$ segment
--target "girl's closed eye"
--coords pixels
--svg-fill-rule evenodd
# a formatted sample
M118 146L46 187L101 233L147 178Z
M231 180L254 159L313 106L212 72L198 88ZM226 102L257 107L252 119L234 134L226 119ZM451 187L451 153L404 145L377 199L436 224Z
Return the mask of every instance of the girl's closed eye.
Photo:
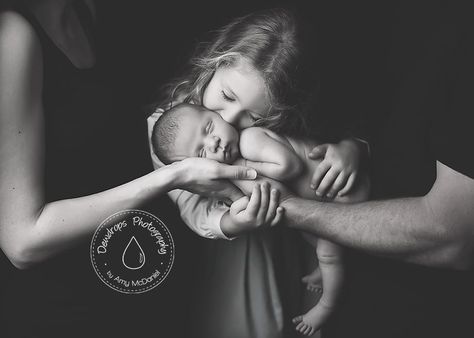
M224 100L225 100L229 102L233 102L236 100L230 96L231 95L226 94L224 90L221 90L221 94Z
M252 121L255 122L261 118L261 117L256 115L249 111L247 111L247 114Z

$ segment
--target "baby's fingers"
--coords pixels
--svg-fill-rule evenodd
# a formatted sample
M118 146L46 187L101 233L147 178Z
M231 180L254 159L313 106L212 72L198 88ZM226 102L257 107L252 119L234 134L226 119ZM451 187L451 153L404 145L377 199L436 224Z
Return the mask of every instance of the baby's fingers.
M344 188L339 191L338 196L343 196L347 194L352 188L353 187L357 176L357 172L353 172L349 177L344 187Z
M349 175L345 174L346 173L341 172L337 177L332 186L327 194L328 199L329 198L332 198L336 196L339 192L346 184L348 180Z

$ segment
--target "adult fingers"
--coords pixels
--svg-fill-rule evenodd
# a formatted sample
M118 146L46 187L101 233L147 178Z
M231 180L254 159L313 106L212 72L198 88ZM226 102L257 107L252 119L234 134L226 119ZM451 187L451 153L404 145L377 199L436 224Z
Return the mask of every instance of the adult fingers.
M245 210L247 207L249 203L249 198L246 196L245 196L241 198L232 203L231 207L231 211L235 214L237 214Z
M319 186L321 181L324 177L325 175L331 167L329 163L324 161L323 160L316 168L312 178L311 181L310 185L311 189L316 190Z
M283 207L279 206L276 210L276 215L270 225L270 226L274 226L276 225L282 220L285 210Z
M276 211L279 204L279 198L280 194L278 190L273 188L270 193L270 200L266 217L265 222L268 223L272 221L276 215Z
M329 190L328 194L327 192L327 197L332 198L336 196L340 190L344 187L347 182L349 175L345 174L346 173L341 172L337 177L336 179Z
M338 196L343 196L347 194L352 188L356 179L357 175L356 171L349 176L349 177L344 187L344 188L339 191Z
M325 196L326 192L336 179L339 173L336 169L332 168L328 171L327 171L318 187L316 191L316 195L321 197L321 196Z
M265 221L267 213L270 200L270 188L268 182L263 182L260 186L261 197L260 200L260 204L257 216L257 223L260 224L265 223Z
M255 218L256 218L259 210L261 197L261 193L260 184L255 184L254 188L253 188L249 203L248 202L247 211L250 217Z
M324 144L314 147L312 150L308 155L309 158L314 160L325 156L328 146L328 144Z
M219 163L216 174L215 178L240 179L248 179L252 180L256 178L257 174L256 170L251 168L240 166L235 166Z

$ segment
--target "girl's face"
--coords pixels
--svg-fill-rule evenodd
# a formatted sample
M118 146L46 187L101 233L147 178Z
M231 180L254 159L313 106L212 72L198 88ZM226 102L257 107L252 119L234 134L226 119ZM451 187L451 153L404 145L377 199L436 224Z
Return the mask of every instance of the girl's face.
M269 108L265 84L263 79L255 69L249 65L248 61L242 60L231 66L218 68L209 83L203 94L203 106L220 114L223 119L238 129L250 127L257 120L265 116Z

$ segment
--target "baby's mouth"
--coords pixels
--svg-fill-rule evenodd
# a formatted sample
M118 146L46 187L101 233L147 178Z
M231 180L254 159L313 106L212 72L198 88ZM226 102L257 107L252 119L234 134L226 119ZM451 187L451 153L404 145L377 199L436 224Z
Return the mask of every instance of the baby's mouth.
M230 158L231 152L230 146L228 144L226 145L222 148L223 153L224 161L226 161Z

